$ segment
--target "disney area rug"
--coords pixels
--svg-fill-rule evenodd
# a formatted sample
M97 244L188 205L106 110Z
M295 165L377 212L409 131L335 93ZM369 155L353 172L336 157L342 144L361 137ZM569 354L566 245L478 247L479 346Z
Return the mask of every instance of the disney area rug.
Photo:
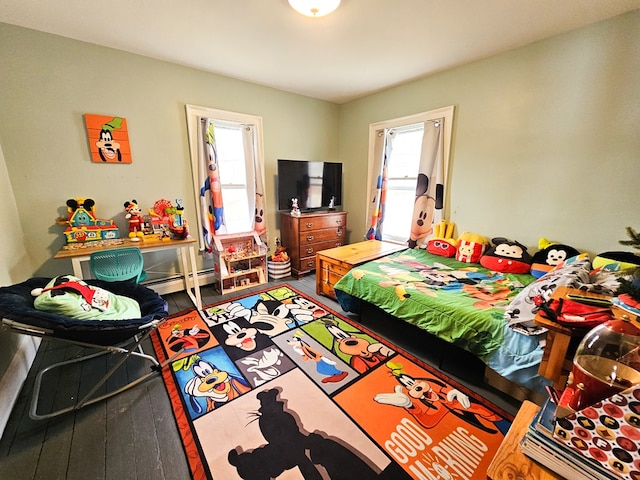
M285 284L203 308L181 312L161 324L152 337L157 356L162 360L181 352L162 372L194 479L232 480L294 479L317 480L485 479L487 468L511 423L510 415L374 333Z

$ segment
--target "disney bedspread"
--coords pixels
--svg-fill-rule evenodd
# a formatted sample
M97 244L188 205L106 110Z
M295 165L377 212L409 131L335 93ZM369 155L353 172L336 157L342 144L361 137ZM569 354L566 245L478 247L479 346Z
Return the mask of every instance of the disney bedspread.
M533 276L493 272L477 264L467 264L453 259L434 255L420 249L408 249L354 268L334 286L338 300L345 311L357 312L353 297L375 305L393 316L415 325L476 355L501 376L535 391L541 391L549 382L537 373L543 352L539 337L523 335L509 328L504 319L504 310L523 287L536 280Z

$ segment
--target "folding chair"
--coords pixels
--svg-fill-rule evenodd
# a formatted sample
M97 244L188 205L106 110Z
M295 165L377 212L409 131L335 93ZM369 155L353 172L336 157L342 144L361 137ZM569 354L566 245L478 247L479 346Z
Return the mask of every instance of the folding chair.
M32 289L45 287L51 278L36 277L19 284L0 288L0 313L3 328L18 333L51 339L97 350L96 352L53 364L43 369L37 374L33 390L29 415L34 420L49 418L87 406L123 392L146 380L158 372L174 358L169 359L161 364L153 356L145 354L141 348L141 344L160 324L168 315L167 303L154 291L144 286L127 282L119 282L111 283L98 280L86 280L87 284L100 287L117 295L127 296L137 301L141 311L142 318L118 320L80 320L35 309ZM78 362L82 362L106 354L122 355L119 359L75 404L49 413L42 414L38 413L38 403L43 377L49 371ZM98 396L94 395L116 371L121 365L134 356L139 357L151 363L149 372L129 381L126 385Z

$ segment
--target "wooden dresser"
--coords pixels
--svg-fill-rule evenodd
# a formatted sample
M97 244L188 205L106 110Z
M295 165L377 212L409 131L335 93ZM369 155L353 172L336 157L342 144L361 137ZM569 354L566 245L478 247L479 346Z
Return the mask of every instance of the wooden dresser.
M304 213L299 216L294 216L287 212L281 212L281 223L280 228L282 245L287 248L291 261L292 273L298 276L308 273L316 269L316 252L341 246L346 243L347 212L339 211L328 211L330 212Z

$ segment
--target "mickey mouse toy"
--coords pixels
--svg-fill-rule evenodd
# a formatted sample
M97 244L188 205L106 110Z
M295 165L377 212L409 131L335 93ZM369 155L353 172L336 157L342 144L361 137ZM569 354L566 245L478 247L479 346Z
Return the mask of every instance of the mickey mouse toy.
M144 225L144 221L141 214L141 210L136 200L134 198L131 202L127 201L124 204L124 208L126 213L125 216L129 223L129 238L133 241L140 241L144 235L143 229Z

